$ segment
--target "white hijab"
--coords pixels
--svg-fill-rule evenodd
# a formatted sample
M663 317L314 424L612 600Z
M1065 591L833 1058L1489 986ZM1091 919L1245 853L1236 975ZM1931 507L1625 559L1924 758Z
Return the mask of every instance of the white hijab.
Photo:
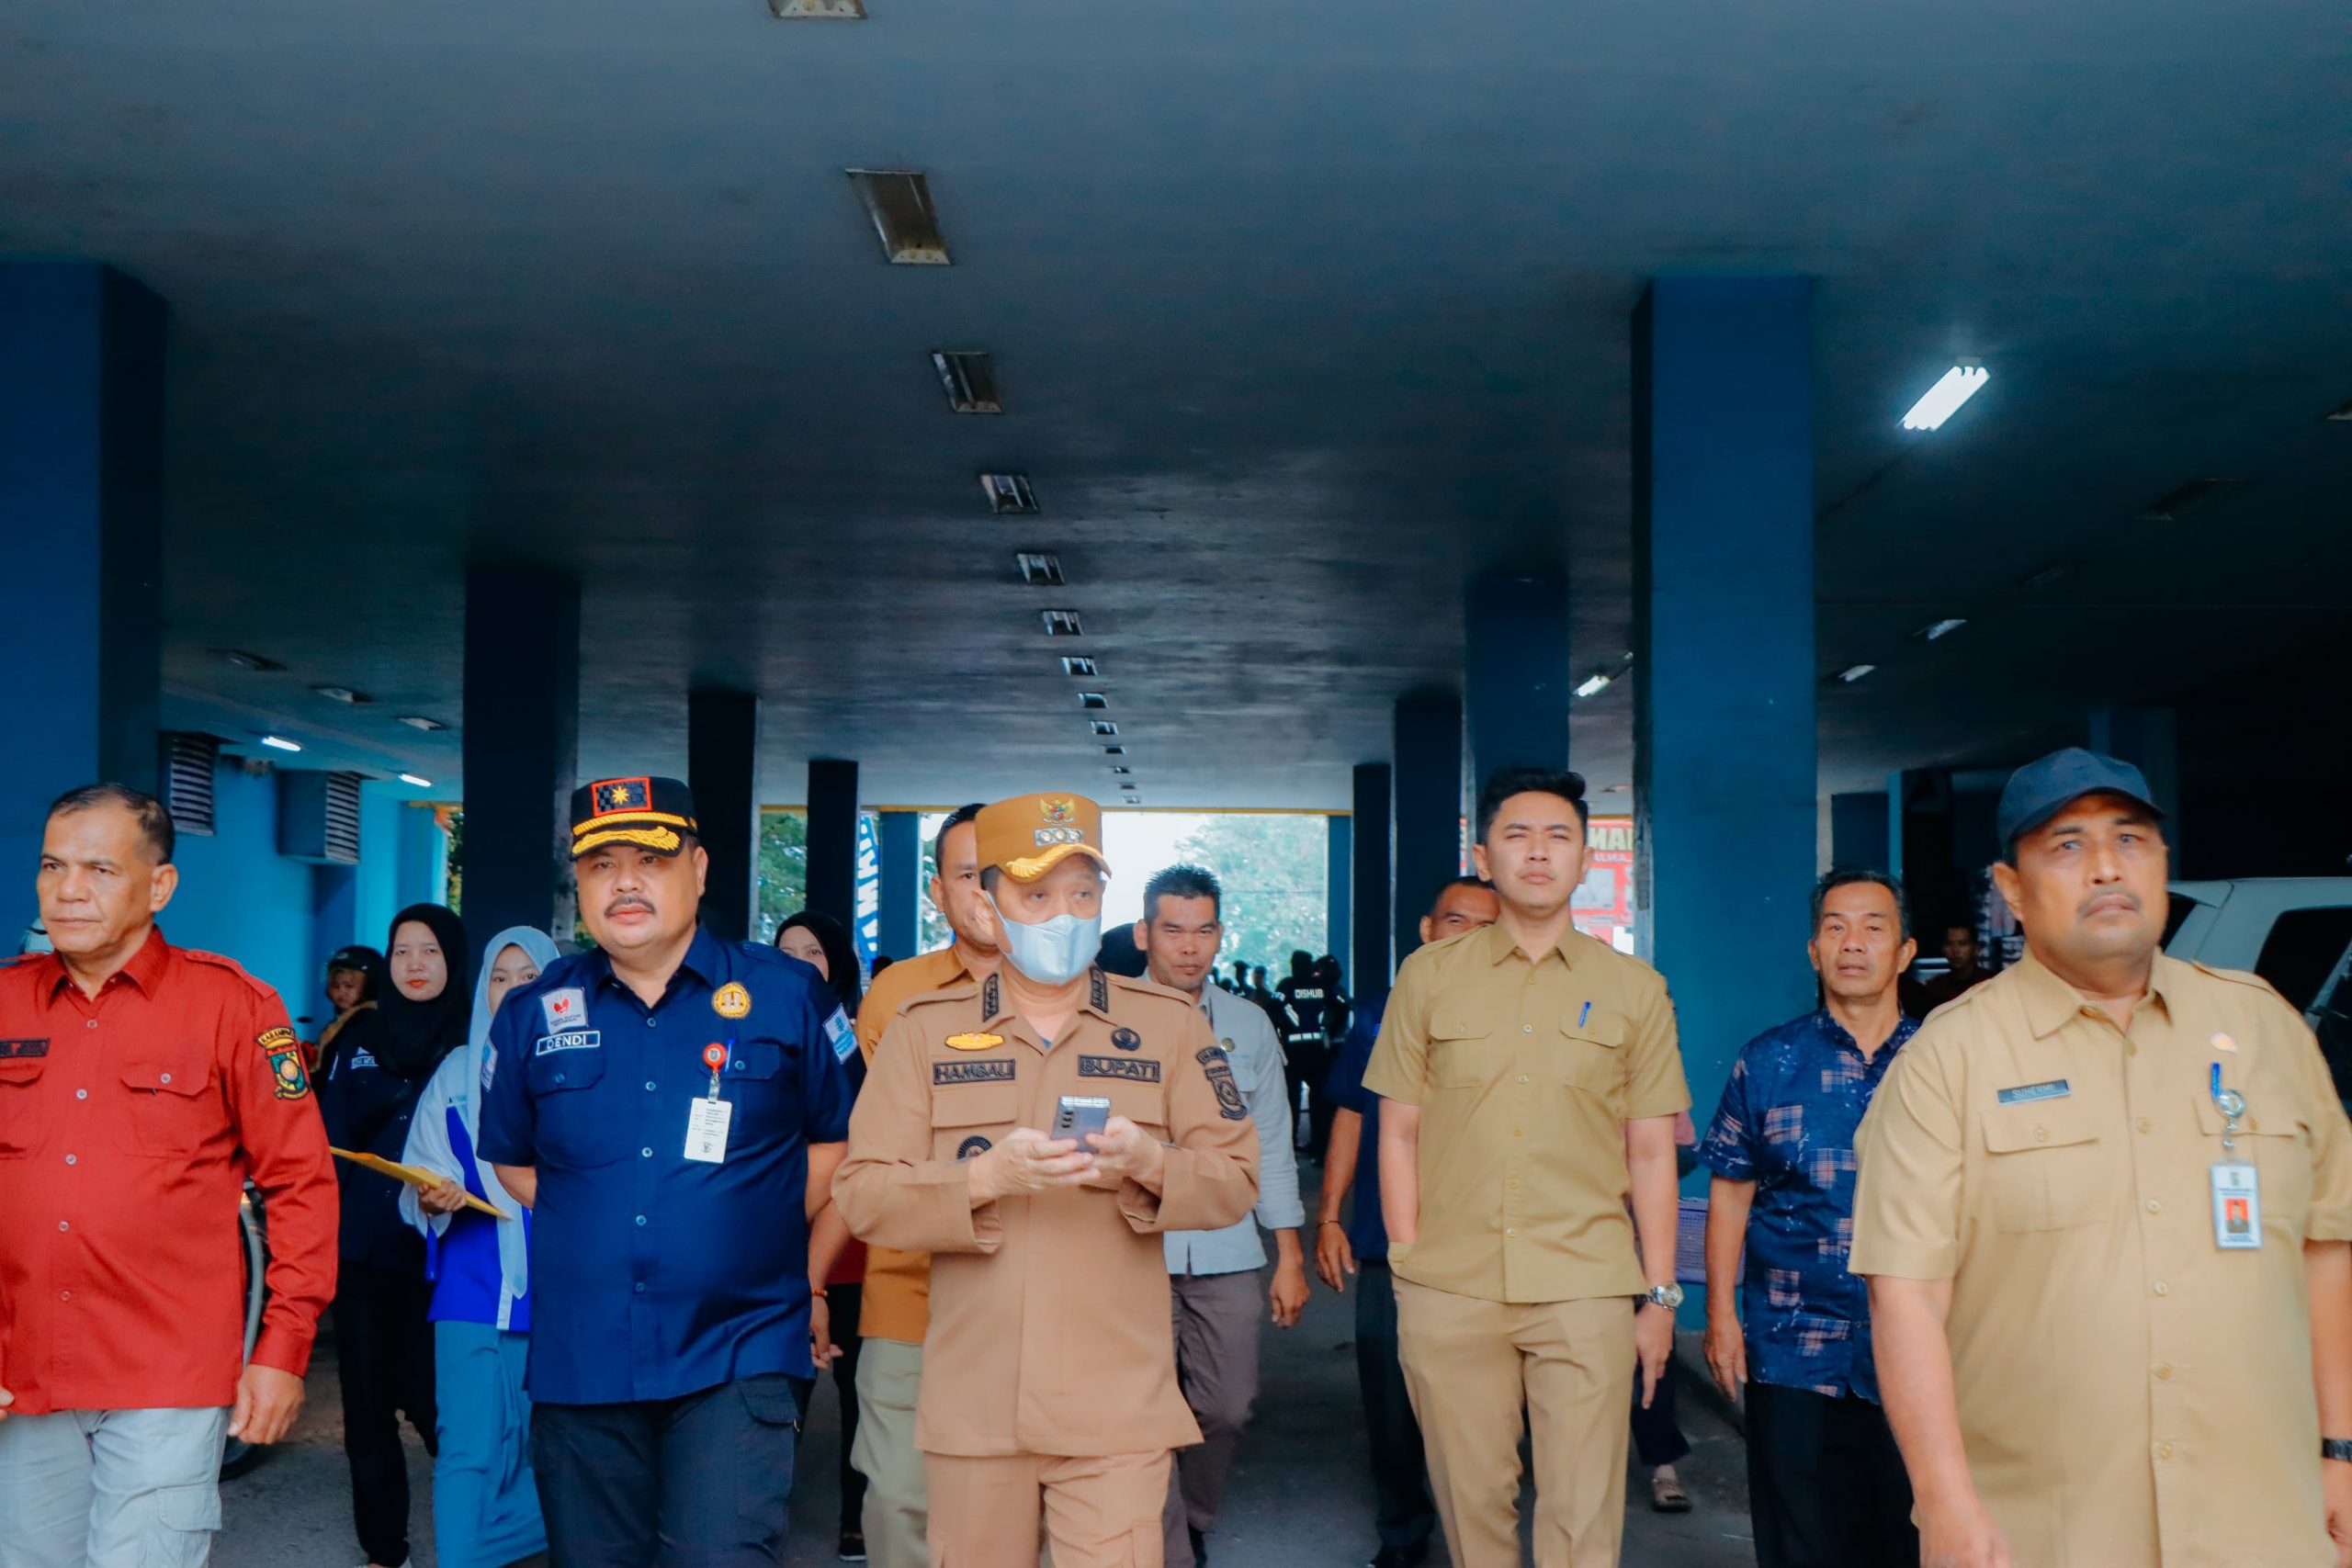
M493 1012L489 1002L490 974L500 954L509 946L521 948L536 968L543 971L560 956L558 946L547 933L531 927L514 927L498 932L485 947L474 994L469 1047L464 1051L465 1066L458 1071L456 1100L469 1139L475 1141L474 1162L487 1201L515 1218L499 1224L498 1235L502 1272L511 1296L520 1297L528 1285L527 1249L521 1206L501 1185L489 1163L481 1159L478 1142L480 1105Z

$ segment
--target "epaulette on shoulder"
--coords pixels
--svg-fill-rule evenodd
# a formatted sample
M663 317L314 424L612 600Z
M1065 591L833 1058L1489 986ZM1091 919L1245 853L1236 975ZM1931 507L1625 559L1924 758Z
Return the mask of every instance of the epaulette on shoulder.
M981 983L967 976L943 987L913 994L899 1004L895 1010L895 1016L908 1016L918 1009L936 1003L968 1000L978 993Z
M177 952L183 958L205 965L227 970L243 980L256 992L266 997L276 998L275 988L254 976L236 961L224 955L190 948L178 948Z
M1134 994L1146 996L1188 1007L1195 1005L1193 998L1178 990L1159 984L1146 977L1133 977L1103 971L1104 975L1114 987Z

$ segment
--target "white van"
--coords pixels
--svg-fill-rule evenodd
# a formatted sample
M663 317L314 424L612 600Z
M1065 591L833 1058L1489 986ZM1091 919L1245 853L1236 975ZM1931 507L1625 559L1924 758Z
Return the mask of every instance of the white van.
M2268 980L2312 1023L2335 1077L2340 1096L2352 1105L2352 877L2251 879L2174 883L2165 945L2168 954L2217 967L2252 971Z

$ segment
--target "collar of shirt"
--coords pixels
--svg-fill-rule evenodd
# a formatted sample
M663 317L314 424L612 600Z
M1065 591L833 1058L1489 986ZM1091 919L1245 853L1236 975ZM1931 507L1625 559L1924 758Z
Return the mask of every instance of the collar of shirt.
M662 999L647 1010L654 1010L668 1002L689 975L713 988L723 983L730 972L722 945L705 929L698 926L685 953L666 984ZM614 972L609 954L599 949L593 956L597 988L615 987L635 997L634 991Z
M1490 964L1499 964L1517 953L1532 964L1540 963L1543 955L1525 954L1500 920L1481 930L1474 940L1482 943L1481 952ZM1556 953L1563 964L1572 969L1576 966L1581 944L1590 941L1572 926L1566 930L1549 953Z
M2106 1021L2105 1012L2029 952L2015 967L2028 1022L2036 1039L2046 1038L2078 1015L2094 1015ZM2154 1001L2168 1019L2172 1011L2171 993L2177 989L2180 963L2160 953L2154 956L2149 987L2142 1003Z
M151 926L149 936L127 964L101 989L100 994L118 982L132 985L144 995L153 998L169 963L170 950L159 927ZM53 1002L64 987L74 983L60 956L51 952L40 961L50 966L50 972L36 982L43 999Z
M1899 1016L1895 1029L1874 1053L1865 1056L1856 1040L1826 1007L1822 1007L1812 1016L1815 1026L1821 1038L1831 1046L1850 1052L1862 1060L1870 1072L1882 1074L1896 1052L1917 1032L1919 1021L1907 1016Z

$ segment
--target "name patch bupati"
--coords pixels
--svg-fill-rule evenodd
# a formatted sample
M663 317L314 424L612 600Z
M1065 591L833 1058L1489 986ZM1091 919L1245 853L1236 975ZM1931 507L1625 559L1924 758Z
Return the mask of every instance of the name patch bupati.
M535 1043L534 1055L542 1056L564 1051L601 1047L601 1031L577 1031L539 1037Z
M1215 1093L1223 1117L1229 1120L1243 1120L1249 1113L1246 1103L1234 1078L1228 1059L1223 1050L1211 1045L1196 1053L1196 1058L1201 1064Z
M2062 1078L2033 1084L2000 1089L1996 1097L1999 1104L2025 1103L2067 1097L2071 1094L2069 1080Z
M989 1082L1011 1082L1015 1080L1015 1063L1008 1058L996 1060L941 1061L933 1063L933 1082L935 1087Z
M0 1059L18 1059L46 1057L50 1053L51 1041L48 1037L38 1038L0 1040Z
M1161 1064L1154 1059L1080 1055L1078 1076L1083 1078L1102 1078L1157 1084L1161 1081Z

